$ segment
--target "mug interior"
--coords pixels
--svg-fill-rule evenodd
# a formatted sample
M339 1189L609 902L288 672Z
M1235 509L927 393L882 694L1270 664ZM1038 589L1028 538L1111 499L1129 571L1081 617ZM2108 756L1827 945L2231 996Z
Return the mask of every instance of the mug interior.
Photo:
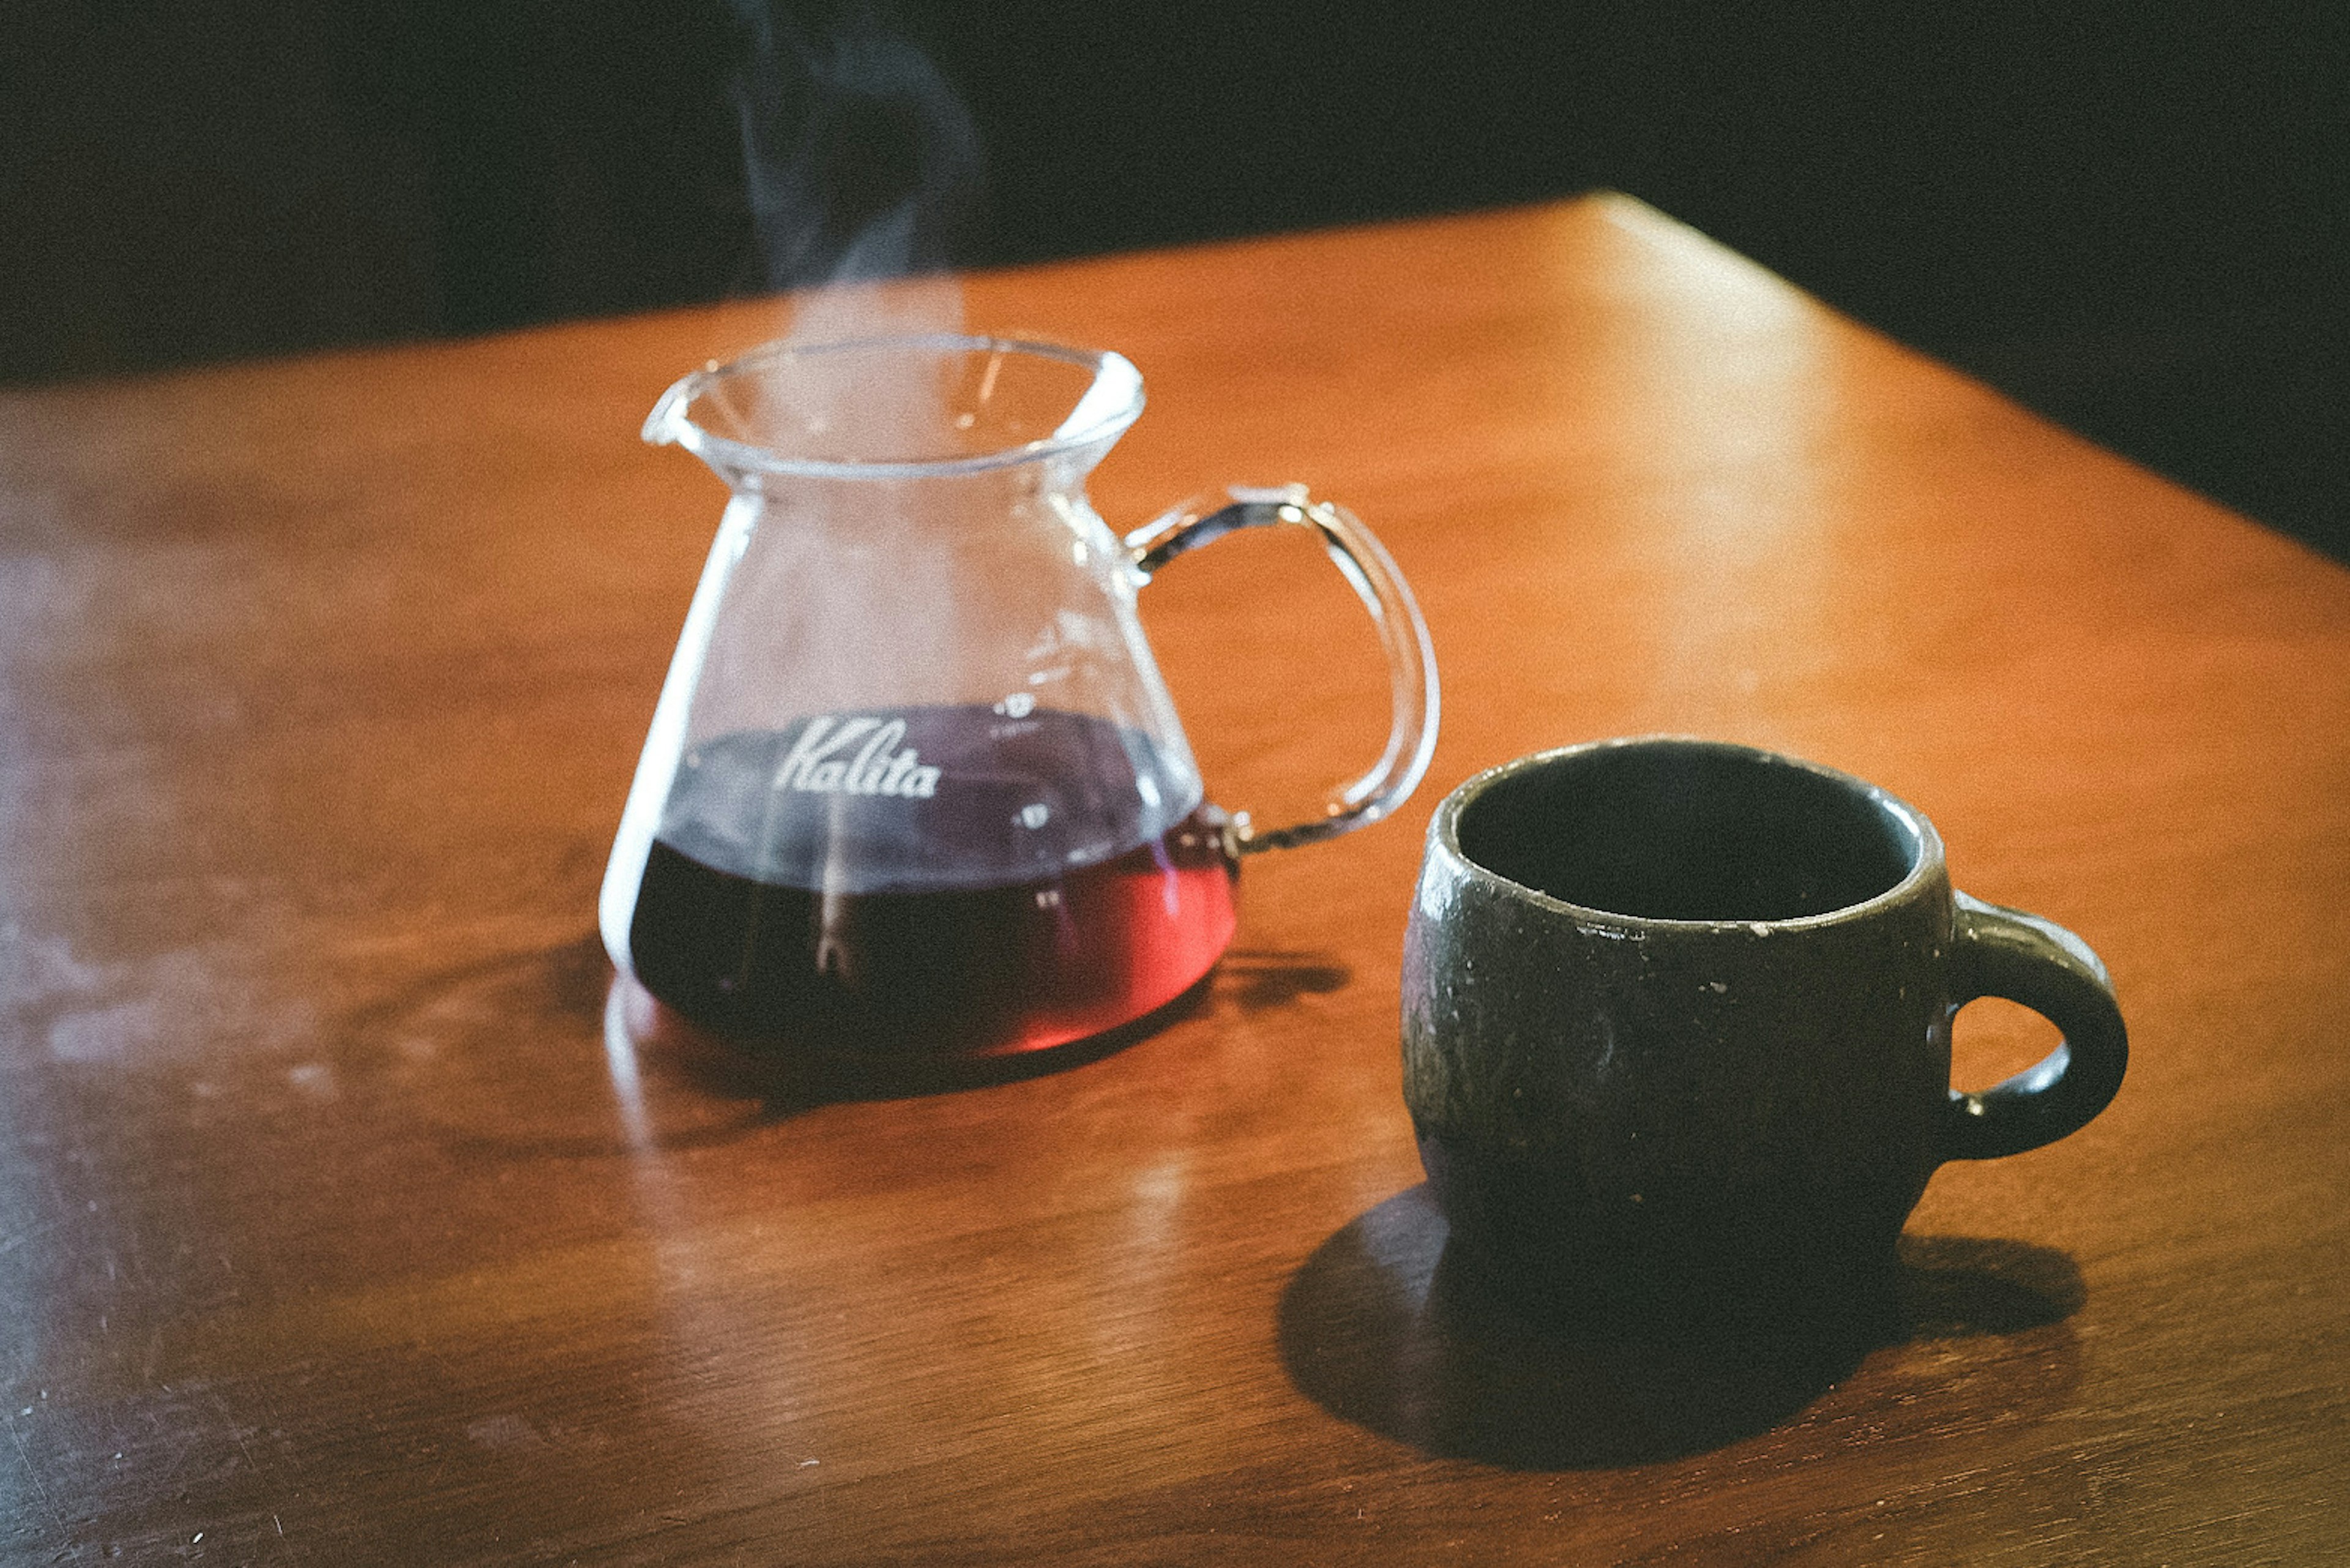
M1586 748L1537 760L1494 780L1461 806L1455 825L1456 842L1468 859L1511 881L1568 903L1621 916L1660 920L1743 922L1788 920L1825 915L1873 899L1898 886L1917 867L1925 849L1918 825L1885 797L1856 780L1749 748L1697 741L1661 740Z

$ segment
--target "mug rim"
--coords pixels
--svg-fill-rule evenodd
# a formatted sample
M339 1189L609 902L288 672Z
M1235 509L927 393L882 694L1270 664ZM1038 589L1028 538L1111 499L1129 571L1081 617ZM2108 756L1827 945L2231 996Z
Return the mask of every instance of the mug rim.
M1025 464L1113 440L1139 418L1146 402L1140 372L1124 354L1042 340L933 331L804 340L786 337L761 343L723 362L714 359L674 381L660 397L642 425L641 437L651 445L676 444L698 457L744 471L806 478L890 479L962 474ZM931 458L869 460L787 457L764 445L716 434L694 420L688 411L696 400L729 377L759 373L786 360L842 353L923 349L944 352L992 352L1056 360L1093 369L1095 379L1060 428L1049 436L996 451Z
M1945 850L1937 830L1924 814L1883 788L1841 770L1768 748L1679 733L1657 733L1586 741L1524 754L1479 772L1454 787L1438 805L1430 824L1430 840L1471 877L1548 911L1565 915L1582 924L1615 929L1684 932L1768 931L1817 929L1867 919L1881 909L1905 901L1941 875ZM1800 769L1853 794L1897 821L1912 836L1918 848L1912 865L1898 881L1866 898L1816 914L1770 919L1687 919L1633 915L1561 898L1506 876L1468 854L1459 843L1460 815L1492 787L1507 780L1598 752L1636 749L1711 753Z

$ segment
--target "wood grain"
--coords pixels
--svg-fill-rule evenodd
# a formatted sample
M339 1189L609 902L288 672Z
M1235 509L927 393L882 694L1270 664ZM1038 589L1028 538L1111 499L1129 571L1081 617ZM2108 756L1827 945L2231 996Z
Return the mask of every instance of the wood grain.
M1123 348L1144 369L1153 408L1096 477L1095 501L1119 525L1217 482L1305 479L1377 527L1421 597L1447 685L1432 783L1395 821L1326 846L1250 862L1237 948L1194 1002L1125 1049L1044 1076L928 1096L807 1106L632 1035L592 933L594 892L639 743L723 493L693 463L637 444L640 415L677 372L778 329L768 303L0 397L0 1553L14 1562L520 1563L2306 1563L2350 1552L2350 575L1860 329L1648 209L1609 197L1516 213L1089 262L966 279L971 324ZM1394 1012L1403 916L1428 809L1470 771L1545 743L1660 730L1787 748L1886 784L1937 819L1960 887L2071 925L2109 961L2134 1033L2132 1076L2106 1116L2049 1150L1940 1173L1910 1227L1906 1328L1849 1359L1610 1353L1533 1336L1450 1277L1399 1100ZM1217 798L1272 812L1358 765L1384 712L1359 615L1305 556L1238 542L1187 558L1147 592L1146 618ZM2020 1013L1961 1019L1963 1073L1984 1081L2045 1045Z

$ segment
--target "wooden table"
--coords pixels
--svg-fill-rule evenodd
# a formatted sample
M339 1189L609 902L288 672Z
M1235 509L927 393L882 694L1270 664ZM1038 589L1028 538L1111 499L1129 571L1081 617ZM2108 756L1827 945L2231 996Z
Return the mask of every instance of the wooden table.
M768 303L0 398L0 1553L11 1562L430 1563L2321 1563L2350 1554L2350 575L1891 346L1651 211L1606 197L1532 211L1070 265L969 279L972 326L1121 348L1145 369L1153 408L1096 477L1096 503L1121 527L1217 481L1303 478L1371 520L1420 594L1447 683L1432 780L1397 819L1332 845L1250 861L1237 946L1195 1005L1122 1052L1028 1080L896 1100L795 1106L632 1040L592 932L596 887L638 746L723 493L695 463L637 443L638 420L676 372L777 329ZM1909 1228L1907 1327L1847 1369L1739 1368L1568 1350L1451 1301L1398 1085L1400 932L1428 809L1467 773L1547 743L1668 729L1787 748L1880 781L1936 817L1960 887L2073 926L2111 962L2137 1051L2121 1099L2085 1132L2039 1153L1940 1172ZM1216 797L1272 815L1357 763L1385 718L1360 614L1305 544L1269 538L1190 556L1146 592L1146 615ZM1986 1002L1960 1020L1961 1078L1988 1082L2051 1043L2030 1014Z

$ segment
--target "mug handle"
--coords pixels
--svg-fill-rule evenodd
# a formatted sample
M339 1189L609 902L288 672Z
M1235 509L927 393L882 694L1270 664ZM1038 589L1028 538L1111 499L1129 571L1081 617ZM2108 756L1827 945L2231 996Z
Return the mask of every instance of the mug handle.
M2106 967L2082 939L2049 919L1955 893L1953 1011L1980 997L2000 997L2029 1007L2057 1025L2063 1043L2036 1065L1981 1094L1950 1090L1943 1138L1943 1158L1983 1159L2020 1153L2049 1144L2084 1127L2111 1102L2122 1083L2127 1061L2126 1033Z
M1440 711L1438 680L1430 633L1412 596L1386 550L1356 516L1333 504L1311 499L1303 484L1272 488L1232 487L1224 496L1187 502L1125 536L1136 569L1145 582L1176 556L1243 527L1298 524L1315 530L1326 551L1370 611L1389 665L1394 718L1384 753L1367 772L1329 796L1320 819L1273 829L1256 828L1244 812L1232 814L1233 844L1241 853L1300 846L1326 840L1383 817L1409 795L1425 774L1434 749Z

